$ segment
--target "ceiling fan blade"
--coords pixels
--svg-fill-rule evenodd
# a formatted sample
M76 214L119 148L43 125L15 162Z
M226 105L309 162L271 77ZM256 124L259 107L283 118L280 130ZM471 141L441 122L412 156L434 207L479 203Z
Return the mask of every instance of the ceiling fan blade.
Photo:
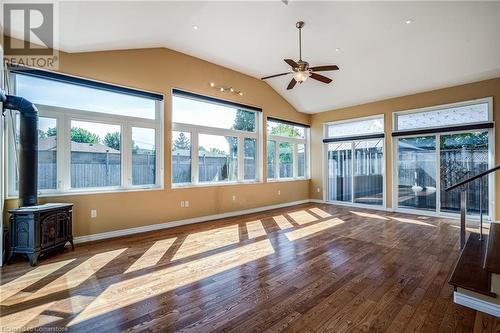
M311 70L316 71L326 71L339 70L339 67L336 65L326 65L324 66L320 66L310 67Z
M291 72L284 72L286 73L282 73L269 76L261 78L261 80L263 80L276 77L284 75L291 74Z
M299 66L294 60L290 59L284 59L285 62L293 68L298 68Z
M311 73L310 76L310 78L314 79L327 84L333 81L329 78L325 76L319 74L313 73Z
M287 90L289 90L293 89L294 85L295 86L297 82L293 77L292 79L287 87Z

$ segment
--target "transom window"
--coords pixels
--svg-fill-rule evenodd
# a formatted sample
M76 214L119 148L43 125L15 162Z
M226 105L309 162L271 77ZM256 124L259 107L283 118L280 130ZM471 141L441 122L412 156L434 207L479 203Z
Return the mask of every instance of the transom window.
M38 188L41 193L55 193L161 187L162 160L159 147L162 133L161 95L63 75L57 73L34 70L13 70L9 77L15 94L34 102L39 111ZM13 130L8 132L9 152L9 196L17 195L18 185L17 161L19 136L18 112L12 112L7 115L8 124Z
M258 135L261 121L261 114L260 109L231 102L194 94L174 89L172 99L172 174L172 183L173 187L196 185L255 182L261 180L262 174L259 161L260 144Z
M304 179L308 177L309 170L308 162L309 146L308 148L309 126L272 118L267 118L267 180L292 179Z

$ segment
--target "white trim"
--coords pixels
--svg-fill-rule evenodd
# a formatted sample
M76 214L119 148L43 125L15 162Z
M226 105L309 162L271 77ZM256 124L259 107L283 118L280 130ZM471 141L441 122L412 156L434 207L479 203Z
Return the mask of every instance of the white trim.
M382 211L389 212L393 212L393 208L388 208L384 206L376 205L370 205L357 203L347 202L329 201L317 199L310 199L310 202L317 203L332 205L336 206L334 205L345 207L355 208L366 209ZM414 213L410 213L408 214L412 214ZM417 215L419 214L414 214Z
M476 310L485 313L498 317L500 317L500 305L480 299L455 291L454 294L454 303L462 305Z
M241 210L211 215L203 216L180 220L131 228L82 236L74 237L74 243L78 244L88 242L124 236L169 228L208 221L255 213L302 204L311 202L307 199L305 200L301 200L279 204Z

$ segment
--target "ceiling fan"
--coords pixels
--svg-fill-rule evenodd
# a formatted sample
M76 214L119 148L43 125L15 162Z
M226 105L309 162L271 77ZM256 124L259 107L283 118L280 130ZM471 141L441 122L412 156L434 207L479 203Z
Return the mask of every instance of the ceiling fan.
M309 77L318 81L328 84L333 80L322 75L315 73L322 71L328 71L339 70L339 67L336 65L329 65L310 67L308 62L302 60L301 55L302 46L301 45L301 30L305 24L302 20L296 23L296 26L299 32L299 59L296 63L293 59L284 59L285 62L292 67L292 71L268 76L261 78L263 80L280 76L291 74L293 74L293 77L287 87L287 90L293 89L297 82L302 84Z

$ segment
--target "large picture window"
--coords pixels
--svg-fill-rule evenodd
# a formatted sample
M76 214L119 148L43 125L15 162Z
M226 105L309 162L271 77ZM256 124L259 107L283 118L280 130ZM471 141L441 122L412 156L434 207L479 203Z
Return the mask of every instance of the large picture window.
M38 188L41 193L57 193L155 187L161 186L161 165L160 150L157 143L161 141L162 126L161 95L136 90L54 73L30 69L10 71L10 78L15 94L34 102L39 111ZM7 116L8 124L13 130L7 132L17 134L8 136L9 148L9 195L17 196L18 186L17 159L19 135L18 114L13 112Z
M460 190L446 192L445 189L459 182L489 169L492 165L493 142L492 137L493 125L491 111L491 98L484 99L397 113L394 116L394 131L396 154L396 206L400 208L449 213L460 213ZM489 215L492 190L492 176L473 181L467 188L467 205L468 215L479 215L481 205L484 214Z
M261 180L261 170L259 162L259 130L261 119L260 109L177 90L174 90L172 100L172 118L173 122L172 143L172 183L173 187L196 185L255 182Z
M308 126L273 118L267 118L267 180L292 179L303 179L308 177L308 142L309 130Z
M376 116L364 118L325 124L324 137L326 157L326 200L332 201L371 205L383 205L384 199L384 116Z

